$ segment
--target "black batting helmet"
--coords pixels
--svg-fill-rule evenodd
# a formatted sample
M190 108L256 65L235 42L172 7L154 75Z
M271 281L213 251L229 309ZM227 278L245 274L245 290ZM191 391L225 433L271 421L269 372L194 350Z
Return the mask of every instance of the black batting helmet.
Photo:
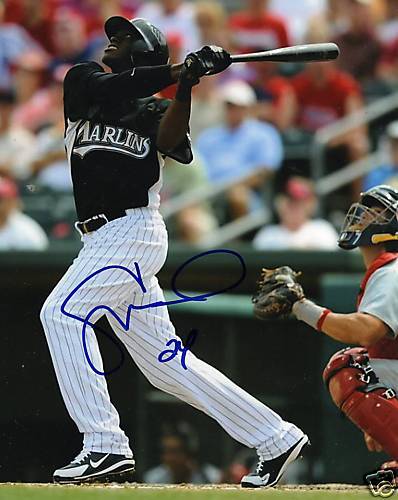
M133 43L131 56L134 64L141 66L145 65L152 66L168 64L169 58L169 51L166 39L161 31L145 19L138 18L130 20L120 16L113 16L106 20L104 28L106 34L109 39L119 31L124 29L129 31L133 35L135 39Z
M338 240L339 248L350 250L360 246L368 246L383 243L388 247L389 242L394 242L394 246L397 246L398 236L398 191L390 186L386 185L379 185L368 190L361 194L359 202L351 205L344 222Z

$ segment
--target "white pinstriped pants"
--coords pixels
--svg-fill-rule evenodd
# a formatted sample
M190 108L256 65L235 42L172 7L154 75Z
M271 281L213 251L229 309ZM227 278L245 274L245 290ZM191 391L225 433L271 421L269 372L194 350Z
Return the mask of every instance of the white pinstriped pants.
M83 236L84 245L78 256L45 302L40 315L63 399L71 417L84 437L84 448L91 451L132 455L128 439L120 427L119 415L110 400L105 377L94 372L89 365L84 353L82 339L82 323L61 313L61 304L74 288L92 273L106 266L119 265L134 270L134 262L138 262L147 293L143 294L141 288L127 273L117 269L102 272L87 282L69 302L65 310L84 319L91 310L99 305L108 305L123 319L129 304L142 305L164 300L163 293L155 276L164 264L167 253L167 232L161 215L154 209L143 208L131 210L127 216L110 222L93 233ZM215 419L229 435L244 445L257 448L265 460L274 458L287 450L303 436L302 431L292 424L282 420L280 416L236 385L220 372L188 352L186 359L187 371L182 368L180 355L165 363L158 362L158 356L165 348L168 340L177 338L166 307L132 311L130 328L127 332L111 314L106 313L114 332L126 347L130 355L142 372L154 386L181 399ZM99 371L104 372L101 356L95 335L89 326L86 337L88 353L93 364ZM93 324L105 311L98 311L98 315L90 320Z

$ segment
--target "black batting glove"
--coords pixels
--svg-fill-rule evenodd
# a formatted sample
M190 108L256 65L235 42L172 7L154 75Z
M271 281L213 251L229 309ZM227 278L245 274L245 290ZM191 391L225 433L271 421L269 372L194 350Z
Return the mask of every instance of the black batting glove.
M213 75L222 72L230 66L232 62L230 54L225 50L221 47L213 45L209 46L205 46L195 53L199 58L202 62L202 64L208 68L206 75Z
M210 65L199 57L198 53L194 52L187 55L184 61L183 67L180 75L179 82L182 85L186 87L192 87L198 84L201 77L205 75L210 69Z
M190 101L191 95L192 87L196 85L200 82L200 78L208 71L208 67L200 60L196 53L190 53L185 58L178 82L178 85L176 95L176 99L180 101L185 102Z
M221 72L228 68L232 62L230 54L222 48L217 46L204 46L198 51L188 54L185 59L180 75L176 98L181 101L185 101L189 100L192 87L198 84L202 76L207 75L213 75Z

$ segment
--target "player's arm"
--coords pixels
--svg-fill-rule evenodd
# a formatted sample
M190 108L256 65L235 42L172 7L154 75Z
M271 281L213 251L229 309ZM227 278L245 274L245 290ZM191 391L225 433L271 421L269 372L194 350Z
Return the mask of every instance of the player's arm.
M364 294L358 312L347 314L336 313L307 299L301 286L297 281L298 274L286 266L272 270L264 270L258 283L258 289L256 294L253 298L254 308L254 314L261 319L276 317L292 312L298 319L334 339L347 344L358 344L367 348L386 336L393 337L398 333L398 318L396 313L398 306L396 302L398 295L394 289L397 285L395 276L380 270L370 278Z
M199 83L201 77L207 74L215 74L224 70L231 64L230 55L220 47L211 46L207 46L196 52L189 54L185 60L179 78L176 96L168 108L160 123L157 139L157 146L160 152L167 154L172 151L184 141L189 130L189 124L191 109L191 98L192 88Z
M182 64L172 66L168 65L158 66L138 67L133 69L133 71L126 71L118 74L108 73L101 71L90 73L87 80L87 88L88 94L96 101L115 100L119 102L122 99L129 99L149 97L174 83L178 80Z
M172 101L160 122L157 139L157 147L160 152L166 155L175 149L184 141L189 130L189 124L191 109L191 93L190 89L186 91L186 94L181 92L181 88L179 87L176 98Z
M398 306L397 282L395 273L385 267L379 269L372 275L367 284L357 312L350 314L337 314L319 306L306 299L301 301L293 306L293 312L296 316L331 337L342 342L361 345L365 347L369 347L384 337L394 337L398 331L398 318L397 314Z
M317 305L306 299L304 299L293 305L293 312L299 320L301 320L332 338L343 343L360 345L366 347L368 347L374 344L389 333L389 327L380 319L372 315L359 312L348 314L341 314L332 312L327 309Z
M168 65L149 67L140 67L117 74L111 73L106 73L100 65L94 62L78 64L71 69L66 76L64 83L65 96L67 97L67 101L71 101L84 99L92 103L117 103L124 99L130 99L148 97L162 90L177 81L181 72L182 64L174 65Z

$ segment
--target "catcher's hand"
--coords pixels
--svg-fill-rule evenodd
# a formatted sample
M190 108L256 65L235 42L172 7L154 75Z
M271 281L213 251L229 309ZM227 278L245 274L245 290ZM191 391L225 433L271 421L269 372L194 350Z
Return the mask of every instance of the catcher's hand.
M304 293L301 286L297 281L297 277L301 274L294 271L289 266L284 266L273 269L263 269L258 284L258 288L256 293L252 299L254 306L254 315L260 319L265 319L278 317L290 314L294 303L304 297Z

